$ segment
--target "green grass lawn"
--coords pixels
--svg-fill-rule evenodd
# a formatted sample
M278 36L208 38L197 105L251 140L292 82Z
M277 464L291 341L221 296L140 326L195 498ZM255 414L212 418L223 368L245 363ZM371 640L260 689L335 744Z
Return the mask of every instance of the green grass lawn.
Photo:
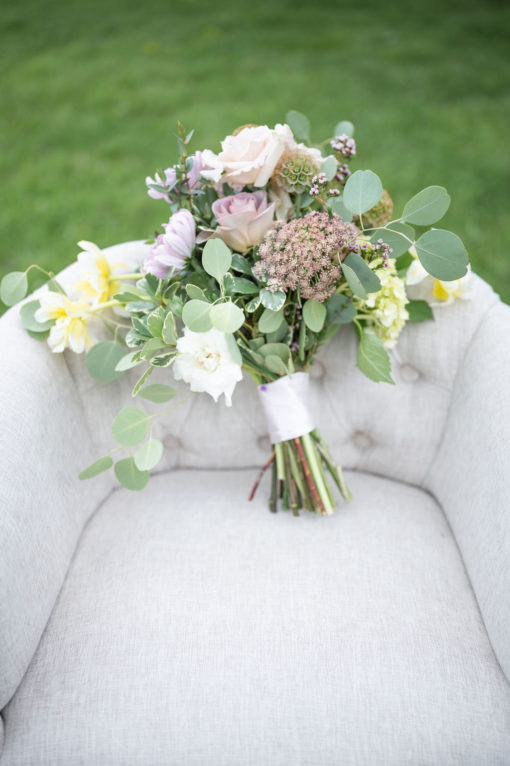
M316 141L328 136L338 119L351 119L357 126L358 156L354 167L368 167L379 173L399 208L414 193L428 184L446 185L454 201L443 223L464 238L475 270L492 283L506 301L510 301L510 260L506 248L510 238L510 154L508 147L510 116L510 6L504 2L472 0L415 4L407 2L266 0L248 3L241 0L144 0L47 0L3 1L0 17L1 111L0 272L24 268L34 261L56 271L75 258L77 239L91 239L102 246L150 235L168 214L165 204L148 199L143 179L158 166L169 166L175 159L174 129L177 119L196 130L193 148L218 148L218 142L236 126L249 122L273 124L284 119L287 109L296 108L311 117Z

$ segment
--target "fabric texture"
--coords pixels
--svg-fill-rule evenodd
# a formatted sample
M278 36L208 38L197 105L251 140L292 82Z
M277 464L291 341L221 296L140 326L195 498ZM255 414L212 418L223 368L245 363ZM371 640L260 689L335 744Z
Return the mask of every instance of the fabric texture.
M245 502L255 471L188 471L160 475L148 488L141 508L139 495L116 491L86 527L63 589L35 657L17 694L4 712L6 737L1 766L120 766L208 766L375 766L502 766L510 761L510 689L494 656L454 540L438 504L424 491L366 474L348 475L356 500L331 518L268 513L263 492L253 505Z

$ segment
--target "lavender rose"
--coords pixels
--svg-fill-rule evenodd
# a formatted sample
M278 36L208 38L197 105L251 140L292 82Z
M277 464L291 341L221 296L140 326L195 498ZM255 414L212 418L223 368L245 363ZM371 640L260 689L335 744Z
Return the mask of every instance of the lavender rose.
M275 202L269 203L265 191L258 191L253 193L243 192L216 200L211 207L218 223L216 233L228 246L237 251L243 253L247 251L252 247L262 242L265 234L272 225L275 207Z
M190 256L196 241L195 223L192 214L186 209L182 209L172 215L168 223L162 225L165 230L163 235L158 235L157 240L149 255L145 260L143 266L143 271L151 273L162 279L168 277L170 269L178 272L183 268L186 258Z

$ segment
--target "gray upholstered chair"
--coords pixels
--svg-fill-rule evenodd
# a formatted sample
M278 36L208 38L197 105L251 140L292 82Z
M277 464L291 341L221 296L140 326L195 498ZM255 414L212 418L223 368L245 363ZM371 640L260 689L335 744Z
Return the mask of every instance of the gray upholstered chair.
M346 327L313 367L313 404L321 430L347 473L355 500L328 518L267 512L264 485L253 504L246 496L269 447L254 386L248 379L238 386L231 411L204 395L194 397L160 427L167 446L164 466L141 494L118 488L110 475L79 483L77 472L114 445L109 430L114 414L129 399L129 380L101 386L86 375L83 356L55 355L23 332L16 307L0 320L1 481L0 486L0 766L340 766L492 766L510 764L510 311L483 281L476 279L473 300L437 310L435 321L406 327L392 363L397 386L370 383L356 370L353 331ZM122 245L129 256L143 257L143 244Z

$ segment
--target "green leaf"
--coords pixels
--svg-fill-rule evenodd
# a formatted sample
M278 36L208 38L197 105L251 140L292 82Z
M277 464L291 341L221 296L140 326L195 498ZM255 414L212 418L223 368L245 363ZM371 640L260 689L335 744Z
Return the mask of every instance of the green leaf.
M141 490L146 486L150 478L150 475L148 471L140 471L137 467L133 458L129 457L121 460L116 463L114 469L118 481L127 489L136 491Z
M394 383L391 374L391 364L389 356L383 345L379 337L371 333L362 332L361 335L358 349L357 362L359 369L368 377L376 382L381 382Z
M160 306L148 315L147 320L147 325L149 330L154 338L162 339L162 332L165 315L164 308Z
M424 268L431 276L444 281L452 281L462 277L467 273L468 255L460 237L451 232L438 229L433 229L426 232L416 241L415 245L418 256Z
M195 332L206 332L212 328L211 309L211 305L206 302L193 299L187 302L183 307L182 318L185 325L191 330Z
M327 180L330 181L333 179L337 171L338 163L336 159L332 156L327 156L324 160L321 167L321 172L325 173Z
M391 255L392 258L397 258L407 251L415 239L415 232L413 228L406 224L399 222L395 222L391 224L391 230L383 228L377 229L371 236L371 241L375 243L378 239L382 239L393 251Z
M216 279L218 283L221 283L223 277L230 269L232 262L232 258L231 251L221 239L217 238L213 238L208 240L204 248L202 256L202 264L205 271Z
M144 439L148 429L149 416L139 408L130 406L122 409L114 419L111 430L114 437L118 443L124 446L132 446L137 444Z
M137 395L147 379L152 373L154 369L154 359L150 362L150 366L146 369L142 375L138 380L133 388L131 394L133 398Z
M286 122L290 127L295 138L299 141L305 141L309 139L310 135L310 124L308 118L303 114L294 110L290 110L286 116Z
M142 360L137 355L139 354L138 349L134 351L130 352L122 357L115 366L115 370L119 372L123 372L132 368L140 364Z
M4 276L0 284L0 299L8 306L13 305L24 298L28 289L28 282L26 272L11 272Z
M149 293L155 296L158 291L160 281L158 277L150 273L146 273L144 276L144 280L147 287Z
M238 294L242 294L249 295L258 294L259 290L258 286L250 280L243 278L236 277L232 277L233 292Z
M359 280L367 293L378 292L381 288L381 284L378 276L369 266L359 254L351 252L342 263L342 267L344 268L346 264L355 272Z
M270 333L278 330L283 321L283 307L276 312L266 308L259 319L258 324L259 331L264 334Z
M125 341L128 347L138 347L142 345L146 340L146 336L140 336L136 330L132 329L126 334Z
M301 322L299 334L299 348L298 353L300 361L304 363L305 357L306 345L307 337L306 324L303 322Z
M113 464L113 460L110 456L106 456L99 459L93 463L81 472L78 477L79 480L84 480L92 478L105 471L109 469Z
M342 262L342 268L343 274L348 284L355 296L366 300L367 294L356 273L349 265Z
M148 339L152 337L146 325L141 320L134 316L131 317L133 327L137 332L137 333L143 337Z
M43 323L36 322L35 313L40 307L40 300L34 300L24 304L20 310L20 317L23 327L28 331L36 333L43 333L50 329L54 325L54 320L49 320Z
M327 311L325 305L313 299L309 299L304 303L302 312L303 314L303 319L309 329L316 333L320 332L324 324L327 315Z
M225 338L226 342L233 360L237 363L241 365L242 363L242 357L241 352L235 338L232 334L226 333Z
M272 310L273 311L278 311L284 304L286 296L285 292L281 291L273 292L264 288L260 290L260 296L261 302L264 307Z
M446 189L440 186L429 186L418 193L406 203L401 219L403 221L422 226L428 226L440 220L444 215L449 207L451 199Z
M282 360L279 356L273 355L268 355L265 359L265 364L268 369L272 372L279 375L287 375L287 368Z
M284 363L288 363L290 356L290 350L289 346L283 343L267 343L260 347L259 352L265 357L270 355L274 355L280 357Z
M412 253L406 252L396 258L395 267L397 271L399 278L404 279L410 266L414 259Z
M355 129L353 123L349 121L341 121L335 126L334 135L336 137L345 134L349 136L349 137L353 137Z
M124 303L137 302L143 300L143 294L137 291L130 292L128 291L124 291L116 294L112 297L120 303ZM152 301L149 300L144 301L148 304Z
M366 212L376 205L380 201L383 191L382 184L378 176L370 170L358 170L348 178L345 186L343 196L343 203L352 213L359 216Z
M328 324L343 324L351 322L356 315L356 309L351 301L344 294L333 294L328 300L325 305L328 313Z
M250 300L245 306L245 311L248 313L252 313L256 311L260 305L261 302L260 295L257 295L257 296Z
M95 379L102 382L109 382L119 378L123 372L116 369L118 363L125 355L125 348L116 341L105 341L94 345L87 354L86 359L86 364L89 374Z
M165 354L156 356L151 359L150 364L154 367L162 367L160 368L168 367L174 361L176 357L176 353L172 351L172 352Z
M234 277L230 273L226 273L223 277L222 281L223 285L223 291L225 296L230 297L234 294Z
M42 332L37 332L30 330L26 330L27 334L34 339L39 341L43 341L46 340L49 336L50 332L49 330Z
M167 345L175 345L177 341L177 334L175 320L172 312L168 312L165 318L162 331L162 337L164 341Z
M239 329L244 322L245 318L244 311L232 302L227 302L214 305L210 311L210 316L213 326L218 330L225 333L232 333Z
M252 276L252 266L246 257L237 254L232 254L232 268L236 271Z
M344 222L348 222L352 221L353 216L351 212L345 206L342 199L339 196L329 197L326 203L328 207L332 212L337 213L341 217Z
M177 391L169 386L162 384L152 384L143 387L139 390L138 395L147 400L157 403L163 403L172 399L177 393Z
M148 471L155 467L162 457L163 451L163 443L157 439L151 438L139 447L134 456L135 464L139 471Z
M195 299L205 301L205 295L202 289L195 285L188 282L185 289L187 294L190 299Z
M406 304L406 308L409 314L409 322L420 322L428 320L433 320L434 316L431 308L427 301L423 300L411 300Z
M158 338L150 338L145 344L143 348L139 352L140 358L144 360L148 360L157 353L160 349L165 348L165 343Z

